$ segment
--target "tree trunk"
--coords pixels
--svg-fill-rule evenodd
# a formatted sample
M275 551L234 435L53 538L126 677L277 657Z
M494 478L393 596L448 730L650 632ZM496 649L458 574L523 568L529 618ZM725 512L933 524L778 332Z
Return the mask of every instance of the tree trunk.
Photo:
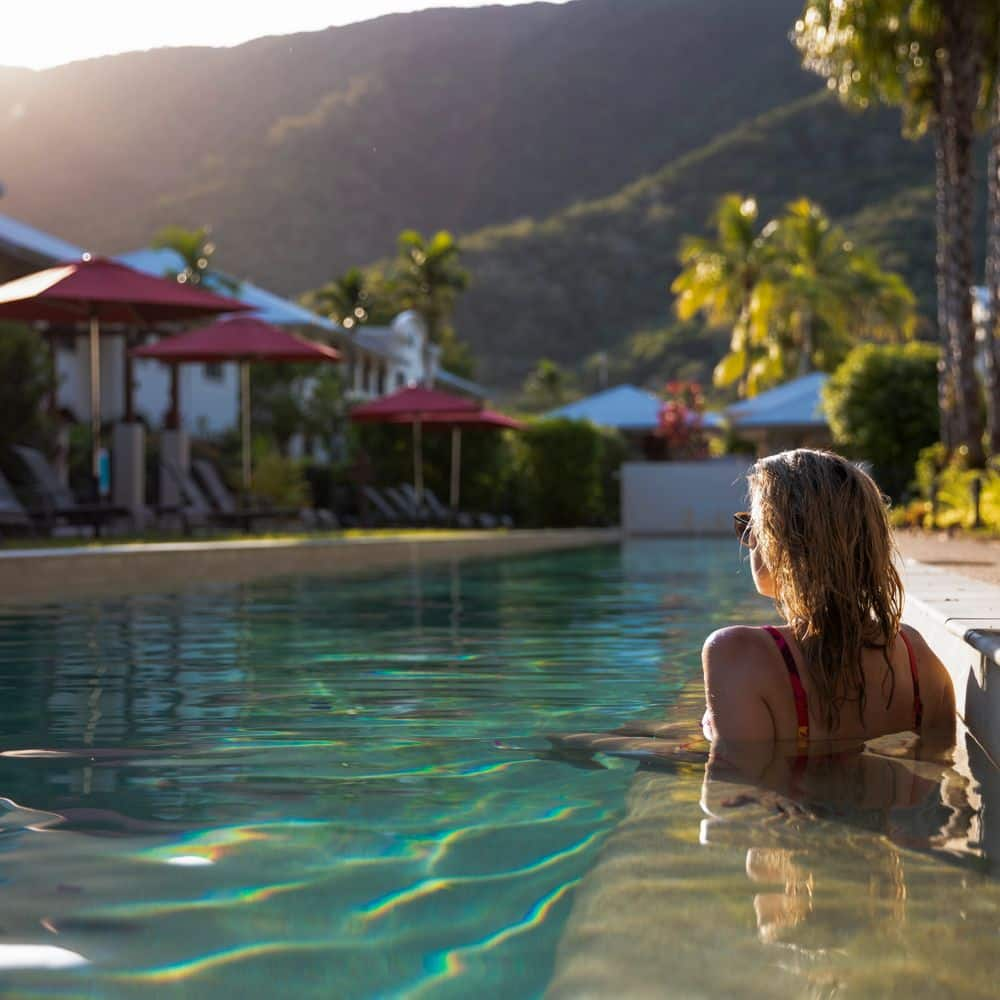
M738 320L738 325L743 332L743 369L737 384L737 398L746 399L748 394L751 363L751 350L749 330L749 312L750 308L748 291L744 299Z
M949 339L954 367L956 430L956 444L965 450L968 464L980 467L984 461L980 407L980 389L975 367L975 333L972 310L972 290L975 279L973 246L974 184L973 155L976 111L981 73L979 41L976 32L977 9L966 0L948 0L943 6L945 43L942 47L944 59L943 84L943 105L950 193L948 219L948 271L951 277L949 320Z
M936 261L937 317L940 358L938 362L939 437L950 455L955 446L954 409L954 366L949 338L951 301L951 284L948 271L949 252L948 247L949 186L946 158L946 141L943 123L939 117L934 131L936 179L936 232L937 238Z
M991 455L1000 455L1000 66L997 66L997 81L990 138L990 150L988 174L989 203L988 208L988 238L986 267L987 311L985 330L984 358L986 367L987 445Z
M812 356L815 346L814 339L814 320L811 312L806 312L801 320L801 340L800 353L798 361L798 376L803 376L813 371Z

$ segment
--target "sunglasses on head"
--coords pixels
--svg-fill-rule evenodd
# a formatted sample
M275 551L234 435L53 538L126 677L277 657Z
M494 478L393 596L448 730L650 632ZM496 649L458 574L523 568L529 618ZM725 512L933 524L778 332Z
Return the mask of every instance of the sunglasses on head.
M755 544L752 532L751 514L748 512L738 512L733 515L733 524L734 532L741 544L749 548L753 548Z

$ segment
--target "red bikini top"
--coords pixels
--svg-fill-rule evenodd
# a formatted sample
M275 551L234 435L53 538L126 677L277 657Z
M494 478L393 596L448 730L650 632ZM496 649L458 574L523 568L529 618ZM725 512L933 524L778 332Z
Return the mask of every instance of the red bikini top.
M809 717L806 693L795 661L788 644L781 632L775 626L764 626L765 630L772 636L784 660L795 700L797 723L797 740L800 746L809 743ZM920 733L922 719L922 703L919 690L919 682L915 656L911 643L901 629L900 635L907 650L913 688L914 710L914 731Z

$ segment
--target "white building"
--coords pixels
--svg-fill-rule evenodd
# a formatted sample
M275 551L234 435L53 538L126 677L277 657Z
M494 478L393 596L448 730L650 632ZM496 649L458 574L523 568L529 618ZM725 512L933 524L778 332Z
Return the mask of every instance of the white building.
M350 398L361 400L391 392L410 383L437 382L473 395L486 395L480 387L439 370L439 348L433 344L425 353L426 330L420 316L410 311L399 314L388 327L365 326L350 332L331 320L249 282L218 275L214 284L217 290L252 305L259 318L333 343L344 355L342 370ZM237 425L239 404L238 366L234 364L198 365L180 365L180 410L184 428L193 435L211 435ZM7 216L0 215L0 282L43 268L78 259L86 250ZM82 422L89 419L89 353L85 336L57 341L54 360L58 382L57 405ZM138 415L151 427L162 427L169 404L170 367L153 360L136 360L133 367L134 406ZM125 409L125 336L102 336L101 377L103 418L110 423L122 419ZM147 248L120 255L117 259L146 273L162 276L174 274L184 268L181 258L172 250ZM430 364L430 373L425 373L425 358Z

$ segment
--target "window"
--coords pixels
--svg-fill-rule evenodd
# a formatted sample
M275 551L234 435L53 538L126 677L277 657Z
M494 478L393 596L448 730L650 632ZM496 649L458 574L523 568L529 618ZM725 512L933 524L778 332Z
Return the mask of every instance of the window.
M224 377L224 371L223 364L219 362L205 363L203 367L204 378L215 381L222 381Z

